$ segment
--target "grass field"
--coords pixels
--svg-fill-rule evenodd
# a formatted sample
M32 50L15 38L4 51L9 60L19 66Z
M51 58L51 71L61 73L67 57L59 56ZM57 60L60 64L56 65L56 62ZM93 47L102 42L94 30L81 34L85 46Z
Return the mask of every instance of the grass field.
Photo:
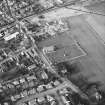
M81 74L87 78L89 80L87 81L94 82L99 82L103 85L100 88L104 89L105 87L105 47L100 40L100 39L101 38L97 37L97 33L87 22L83 16L79 16L77 17L73 17L69 18L68 22L70 22L71 27L71 31L72 35L75 39L76 40L80 43L80 45L84 50L85 48L85 50L87 54L87 56L79 58L78 60L80 63L81 72L79 73Z

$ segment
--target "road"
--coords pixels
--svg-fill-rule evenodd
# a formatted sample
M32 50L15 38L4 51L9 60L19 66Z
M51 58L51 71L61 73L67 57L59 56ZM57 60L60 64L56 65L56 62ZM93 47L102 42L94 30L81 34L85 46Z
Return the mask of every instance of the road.
M81 74L82 74L86 77L87 77L90 82L98 82L98 81L103 85L100 88L104 89L105 85L104 86L105 82L105 47L101 42L99 38L98 36L97 38L97 33L88 23L85 19L84 16L76 16L78 17L69 18L69 20L72 30L71 28L71 32L75 40L77 40L80 44L81 47L87 52L87 56L84 57L79 59L80 64L81 63L80 67L81 65Z

